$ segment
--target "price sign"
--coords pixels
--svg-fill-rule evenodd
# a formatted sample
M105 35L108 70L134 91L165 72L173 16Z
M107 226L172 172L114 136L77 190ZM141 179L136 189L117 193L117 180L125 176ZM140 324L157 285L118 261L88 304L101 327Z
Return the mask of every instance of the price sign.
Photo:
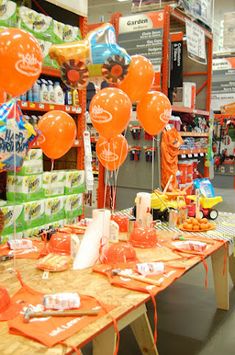
M44 107L44 104L40 103L39 106L40 109L44 109L45 105Z
M188 56L193 60L202 64L207 64L206 51L205 37L205 33L203 29L199 26L193 22L189 20L186 20L186 32L187 44Z
M192 154L188 154L188 157L191 158L192 158Z

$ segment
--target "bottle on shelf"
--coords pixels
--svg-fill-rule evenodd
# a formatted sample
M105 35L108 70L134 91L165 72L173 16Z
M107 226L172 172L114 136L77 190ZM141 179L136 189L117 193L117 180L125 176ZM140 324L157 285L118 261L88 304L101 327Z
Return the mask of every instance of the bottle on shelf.
M71 105L73 104L72 99L72 93L70 89L67 89L65 92L65 104L67 105Z
M47 85L47 81L45 79L41 79L42 83L40 91L40 102L47 103L49 102L49 93Z
M27 101L27 92L26 92L20 96L20 100L23 101Z
M37 80L33 86L32 89L32 101L35 102L40 102L40 91L41 87L40 83L41 84L40 80Z
M49 101L51 103L55 103L55 95L53 83L51 80L48 80L48 85L49 83L48 88Z
M61 87L59 82L57 82L59 81L55 82L54 88L55 102L57 104L64 105L65 102L64 97L64 93Z
M33 101L33 92L32 87L29 91L28 89L27 96L27 100L31 102Z
M73 106L78 106L79 104L79 99L78 92L75 88L72 93L72 102Z

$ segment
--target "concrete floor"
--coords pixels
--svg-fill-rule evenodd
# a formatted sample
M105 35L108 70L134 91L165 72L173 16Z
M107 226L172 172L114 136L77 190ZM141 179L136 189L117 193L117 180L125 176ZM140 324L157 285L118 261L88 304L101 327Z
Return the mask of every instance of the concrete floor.
M235 291L230 284L230 311L218 311L216 307L211 266L208 259L209 273L209 282L208 289L204 288L205 271L203 265L199 265L189 272L178 281L157 296L158 326L158 340L157 344L159 355L235 355ZM140 351L130 328L128 327L121 332L121 337L119 355L141 355ZM223 195L224 201L217 208L222 211L235 212L235 190L231 189L220 188L216 190L216 195ZM151 323L153 326L153 310L151 302L147 303L148 315ZM84 350L84 355L90 355L92 352L92 347L89 343ZM99 354L102 355L112 355L110 354Z

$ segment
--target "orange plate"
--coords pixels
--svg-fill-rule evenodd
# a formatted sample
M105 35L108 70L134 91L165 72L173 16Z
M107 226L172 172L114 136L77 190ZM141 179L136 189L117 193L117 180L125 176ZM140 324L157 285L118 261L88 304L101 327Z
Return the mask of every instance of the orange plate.
M212 230L216 229L216 225L215 224L211 224L211 226L209 228L201 230L202 229L198 230L200 229L196 230L189 230L184 228L182 224L178 226L178 228L183 231L190 232L201 232L201 233Z

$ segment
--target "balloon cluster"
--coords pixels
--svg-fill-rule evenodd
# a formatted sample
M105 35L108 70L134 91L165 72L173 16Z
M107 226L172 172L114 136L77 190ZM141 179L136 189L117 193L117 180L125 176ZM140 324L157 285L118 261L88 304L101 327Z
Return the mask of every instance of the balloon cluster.
M17 158L16 167L17 171L23 164L23 157L25 156L31 137L37 138L37 133L30 124L24 121L19 106L14 103L14 99L31 88L38 78L41 73L43 56L39 45L36 39L29 33L23 30L16 28L8 28L0 31L0 102L2 105L0 107L0 151L1 155L0 168L3 170L13 170L13 153ZM76 125L72 117L63 111L50 111L43 116L38 125L40 135L38 142L44 153L51 159L57 159L64 155L71 147L74 143L76 135ZM13 150L14 147L13 142L10 150L10 145L6 142L6 138L12 139L13 136L20 137L25 137L21 144L24 148L19 148L20 143L16 142L15 153ZM13 106L16 107L10 121L8 118L8 114ZM17 116L20 111L20 120ZM17 148L21 149L19 154ZM32 134L27 133L32 130Z
M137 103L137 116L145 131L151 135L156 135L160 133L169 121L171 114L171 104L168 98L160 92L154 91L149 91L153 85L154 77L154 70L150 61L146 58L140 55L131 56L131 61L127 75L121 83L115 88L106 88L98 92L93 98L90 105L90 115L92 123L100 135L96 147L97 156L100 162L107 170L112 171L118 169L125 160L128 153L128 144L124 136L120 134L125 130L131 117L132 103Z

